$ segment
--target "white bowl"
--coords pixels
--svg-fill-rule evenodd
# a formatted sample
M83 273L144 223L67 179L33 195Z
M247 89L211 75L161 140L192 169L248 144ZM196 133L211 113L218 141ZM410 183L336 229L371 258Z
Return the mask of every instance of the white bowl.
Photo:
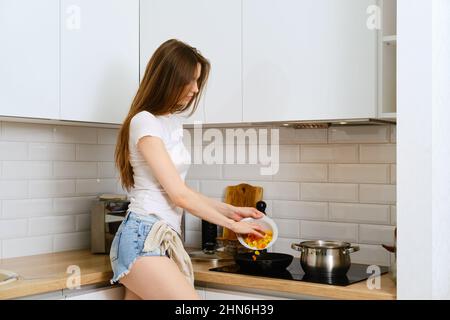
M246 234L237 234L237 238L242 245L249 249L254 250L262 250L270 248L275 242L277 240L278 236L278 228L274 221L270 218L265 215L261 218L257 219L249 217L242 219L241 221L251 222L252 223L256 223L262 226L264 231L265 230L271 230L273 234L272 240L268 244L264 249L259 249L249 246L244 240L244 236L245 238Z

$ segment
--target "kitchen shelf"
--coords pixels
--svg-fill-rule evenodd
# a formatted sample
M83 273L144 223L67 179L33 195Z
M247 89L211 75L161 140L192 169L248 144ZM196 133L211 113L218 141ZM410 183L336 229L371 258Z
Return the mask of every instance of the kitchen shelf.
M397 41L397 36L395 35L391 35L389 36L383 36L383 43L396 43Z
M396 85L397 77L397 63L396 59L397 51L396 18L397 12L396 8L397 4L397 0L381 0L380 2L382 13L382 28L379 33L378 64L378 117L385 119L396 119L396 102L397 98L396 93L397 89Z

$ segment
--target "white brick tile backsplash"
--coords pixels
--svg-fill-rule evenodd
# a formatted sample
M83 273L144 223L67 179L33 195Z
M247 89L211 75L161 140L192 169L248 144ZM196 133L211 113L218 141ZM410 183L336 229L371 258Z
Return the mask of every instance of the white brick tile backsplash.
M45 142L53 142L53 126L49 125L37 124L30 123L8 122L3 122L2 127L2 140L7 141L22 141Z
M301 162L329 163L358 163L358 145L301 145L300 150L300 158Z
M97 178L97 162L60 162L58 161L53 163L53 173L55 178Z
M28 221L27 219L16 219L12 220L0 220L0 239L17 238L24 237L27 235Z
M334 127L329 128L328 133L329 133L328 142L331 143L388 143L390 138L389 126L356 126Z
M14 180L3 180L5 181L0 181L0 199L16 199L27 198L28 196L28 191L27 189L28 185L28 181Z
M114 159L114 153L115 145L86 145L82 144L76 146L76 159L83 161L110 161Z
M361 224L359 227L359 243L375 244L382 245L380 244L394 245L394 226L370 225Z
M318 201L326 201L349 202L358 202L358 185L354 184L322 183L301 183L301 200Z
M194 164L190 166L186 179L221 179L222 177L222 165L214 164Z
M327 129L306 129L284 128L279 128L280 144L308 144L323 143L327 143Z
M299 200L299 184L292 182L283 182L251 181L246 181L218 180L206 180L204 181L200 181L200 192L201 192L208 196L223 199L225 194L225 190L227 186L234 186L240 183L246 183L255 186L259 186L263 188L263 200Z
M299 183L291 182L260 182L250 181L249 184L263 187L263 199L272 200L299 200L300 188Z
M186 185L194 190L198 192L200 192L200 182L195 180L185 180Z
M78 195L87 194L112 193L116 192L117 188L117 179L76 179L76 192Z
M28 191L30 198L41 198L62 196L71 195L75 194L75 180L30 180L28 187L29 191Z
M358 225L349 223L322 222L314 221L301 221L300 228L301 226L300 233L301 238L308 239L338 240L343 241L354 242L358 242Z
M2 178L7 179L46 179L52 177L52 163L48 161L4 161L2 169Z
M269 145L266 156L260 157L257 145L232 145L234 163L239 165L224 164L228 150L220 143L215 151L224 151L218 165L207 165L204 156L203 164L191 166L186 182L188 186L222 202L226 187L246 183L263 188L263 199L267 204L266 213L274 218L279 228L281 236L269 251L284 252L299 257L299 252L292 250L289 245L309 239L338 239L361 244L361 251L352 254L352 262L389 265L389 253L377 244L388 241L396 224L395 184L396 180L395 142L396 128L395 125L331 127L327 129L307 129L279 128L280 140L275 144L279 157L279 171L272 175L262 175L259 169L266 167L275 160ZM24 123L0 123L0 257L5 258L69 250L86 249L90 246L90 211L99 194L115 192L125 194L120 185L119 176L114 164L114 151L119 129ZM186 213L186 246L201 248L201 219ZM197 148L203 156L213 151L206 141ZM261 165L249 165L251 158ZM255 129L273 129L270 125ZM219 128L222 134L226 128Z
M17 238L13 239L2 240L2 255L4 259L9 258L49 253L53 252L53 237L49 235L38 237Z
M396 125L391 125L391 129L390 140L391 143L396 143Z
M53 211L52 198L45 198L43 199L31 199L9 200L2 200L2 217L6 219L23 218L28 217L47 216Z
M390 266L390 257L389 252L382 247L378 245L373 245L359 244L360 249L361 250L351 254L351 263L357 263L373 265L386 266Z
M118 135L119 129L99 129L101 128L97 129L98 140L98 144L108 144L115 145L117 141L117 137Z
M95 128L86 127L64 126L56 126L54 130L54 141L57 142L72 143L76 143L97 144L97 129Z
M300 161L300 149L299 145L280 145L279 148L279 159L280 163L296 163Z
M283 201L273 200L273 217L278 218L284 218L312 220L327 220L328 216L328 204L320 202L291 201Z
M96 165L98 165L97 169L98 171L98 178L117 178L119 175L119 173L115 167L115 163L113 162L100 162Z
M343 222L362 223L385 224L390 224L390 209L388 205L355 204L351 203L330 203L329 206L330 220Z
M396 185L384 185L364 184L360 184L360 203L370 203L391 204L395 204L396 200Z
M27 144L28 143L20 142L12 142L0 141L0 160L26 160L28 155Z
M227 164L223 166L223 173L224 179L233 180L255 180L272 181L272 175L261 175L261 166L254 164Z
M393 225L397 225L397 221L396 206L390 206L391 221L389 222Z
M88 197L78 197L56 198L54 200L54 213L58 215L75 214L88 213L92 207L97 198L97 197L93 196Z
M54 252L74 250L88 249L90 246L90 231L85 232L67 233L63 234L59 234L54 236L53 240Z
M186 230L193 231L201 231L202 227L202 223L201 219L189 213L186 213L185 216L185 224Z
M78 231L85 231L90 230L91 215L89 214L82 214L76 216L76 225L75 230Z
M201 248L201 231L186 231L185 242L185 247L192 248Z
M396 163L396 144L373 144L371 145L365 144L360 146L360 163Z
M37 218L30 218L29 223L29 235L34 236L39 235L56 234L61 233L74 232L76 227L75 221L75 216L68 215L70 216L57 216Z
M75 144L50 143L30 143L28 150L30 160L55 160L66 161L75 160Z
M396 169L396 165L391 165L390 168L390 183L392 184L396 184L396 174L397 176Z
M360 183L389 183L389 165L381 164L329 164L329 178L330 182L337 182Z
M274 220L277 225L279 231L279 237L292 238L299 238L300 234L300 221L298 220L286 219L274 219Z
M278 173L273 176L273 181L288 181L311 182L326 182L328 177L328 169L326 164L289 164L283 163L285 164L280 164Z
M294 243L299 243L305 240L297 238L287 238L279 237L277 240L270 249L273 249L270 251L274 252L283 253L292 255L297 258L301 257L300 256L300 252L295 250L291 248L291 244Z

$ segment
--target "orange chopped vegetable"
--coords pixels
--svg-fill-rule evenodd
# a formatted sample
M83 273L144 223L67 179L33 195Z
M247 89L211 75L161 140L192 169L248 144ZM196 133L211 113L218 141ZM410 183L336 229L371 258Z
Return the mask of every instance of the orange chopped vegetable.
M253 262L254 260L255 262L257 257L254 255L252 255Z
M252 234L247 234L247 235L244 239L245 243L251 247L258 250L259 249L265 249L270 242L272 241L273 235L272 231L268 230L265 233L263 238L256 238L256 236Z

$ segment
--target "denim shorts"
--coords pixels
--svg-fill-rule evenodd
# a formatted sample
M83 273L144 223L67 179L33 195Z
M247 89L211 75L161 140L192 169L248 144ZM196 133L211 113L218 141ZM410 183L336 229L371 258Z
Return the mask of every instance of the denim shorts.
M142 216L132 212L129 212L119 227L112 242L110 250L110 258L112 269L114 274L112 279L110 280L111 284L118 283L119 279L128 274L132 266L138 257L145 256L164 256L159 248L148 252L143 252L144 243L154 223L161 219L155 215Z

